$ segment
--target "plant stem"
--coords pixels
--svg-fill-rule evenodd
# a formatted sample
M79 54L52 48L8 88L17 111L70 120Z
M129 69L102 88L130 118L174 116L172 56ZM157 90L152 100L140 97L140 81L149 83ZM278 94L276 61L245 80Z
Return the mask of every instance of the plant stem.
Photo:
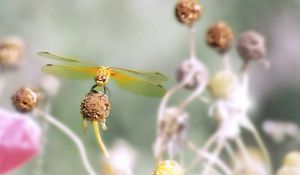
M89 174L90 175L95 175L97 174L93 169L87 157L86 149L85 148L81 140L75 133L62 123L54 118L54 117L50 115L45 113L41 110L39 109L34 110L41 116L45 118L48 122L52 124L59 129L71 139L76 145L78 149L80 154L81 160L85 168Z
M196 43L195 32L195 28L191 26L189 29L189 45L190 59L196 59Z
M95 135L96 135L97 140L100 147L100 148L106 157L109 158L109 155L107 150L102 140L99 129L98 125L98 121L94 120L93 122L92 120Z

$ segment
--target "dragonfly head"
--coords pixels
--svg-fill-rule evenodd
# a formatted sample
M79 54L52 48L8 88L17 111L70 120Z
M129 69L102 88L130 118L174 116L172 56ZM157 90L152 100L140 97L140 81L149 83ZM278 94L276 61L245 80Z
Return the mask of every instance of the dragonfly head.
M95 77L95 82L97 86L102 87L107 83L108 79L108 77L107 76L99 75Z

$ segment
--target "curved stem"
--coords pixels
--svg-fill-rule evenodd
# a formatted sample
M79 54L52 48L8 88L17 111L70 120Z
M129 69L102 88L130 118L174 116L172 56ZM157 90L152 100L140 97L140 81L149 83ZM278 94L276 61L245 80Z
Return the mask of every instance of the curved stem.
M260 135L257 130L253 125L251 121L249 122L251 125L251 131L258 145L262 152L262 153L266 160L269 174L272 175L273 173L272 160L271 162L270 154L269 154L267 149Z
M190 59L196 59L196 40L195 33L195 29L192 25L189 29L189 47Z
M209 148L215 143L218 137L218 132L215 132L208 140L205 144L202 149L204 152L208 152ZM201 159L201 157L196 157L186 169L188 171L189 171L195 167ZM192 143L190 140L189 143Z
M198 86L196 90L181 103L178 108L179 110L180 111L181 111L191 102L196 98L198 97L201 92L203 92L203 91L205 87L205 85L201 84L202 85Z
M221 152L224 146L225 141L220 139L219 141L218 139L217 145L215 149L212 153L212 156L215 157L219 157L219 155ZM205 175L209 173L211 169L216 162L214 158L212 161L211 159L205 167L201 174L201 175Z
M102 140L99 129L98 122L99 121L94 120L93 122L92 120L95 135L96 135L97 140L100 147L100 148L106 157L109 158L109 155L107 150Z
M2 74L0 74L0 98L1 99L2 94L5 84L5 82L6 80L4 71L2 71L0 69L0 73L2 72Z
M90 175L95 175L97 174L93 169L87 157L87 154L84 146L81 140L75 133L62 123L50 115L45 113L42 111L38 109L34 110L41 116L45 118L48 122L52 124L59 129L71 139L76 145L79 151L82 162L84 166L89 174Z
M218 156L213 155L208 152L204 150L201 150L197 149L197 148L191 141L189 142L188 143L189 148L196 152L198 155L198 157L203 157L209 161L210 162L214 163L227 175L232 175L233 173L230 169L225 163L226 162L224 162L218 158ZM207 167L209 163L204 166ZM212 170L215 170L213 167ZM185 172L187 172L186 170Z

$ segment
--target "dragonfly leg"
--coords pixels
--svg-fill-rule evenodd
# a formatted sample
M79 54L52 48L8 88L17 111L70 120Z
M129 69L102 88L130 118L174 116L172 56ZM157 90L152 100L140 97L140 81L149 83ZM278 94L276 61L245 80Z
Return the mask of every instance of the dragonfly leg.
M92 86L90 91L95 92L99 92L94 89L98 86L96 84Z
M104 94L108 95L108 97L110 97L110 93L111 94L109 90L106 86L103 86L103 90Z

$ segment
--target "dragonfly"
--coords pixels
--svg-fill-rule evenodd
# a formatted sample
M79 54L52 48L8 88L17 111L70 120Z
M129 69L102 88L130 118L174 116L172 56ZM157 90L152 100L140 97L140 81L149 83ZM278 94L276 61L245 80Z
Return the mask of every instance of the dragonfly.
M104 93L106 93L106 85L111 78L115 84L121 88L132 93L145 96L157 97L161 97L165 94L166 90L161 84L167 80L166 76L158 72L151 72L139 71L130 69L104 66L82 60L74 58L55 54L45 51L37 53L41 56L60 62L60 64L47 64L42 67L42 72L56 76L72 79L82 80L87 79L94 79L95 85L91 88L92 90L97 87L103 88Z

